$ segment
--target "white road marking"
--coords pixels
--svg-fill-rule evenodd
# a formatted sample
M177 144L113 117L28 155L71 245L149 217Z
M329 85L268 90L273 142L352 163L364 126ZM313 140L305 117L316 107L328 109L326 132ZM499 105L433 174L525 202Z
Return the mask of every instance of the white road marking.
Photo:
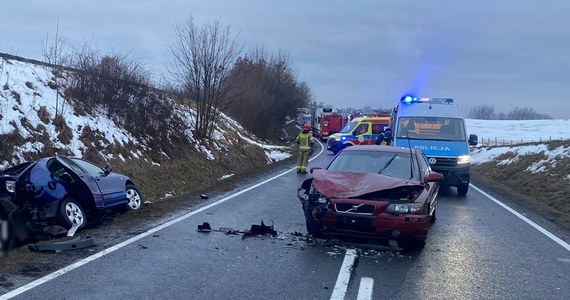
M145 232L95 254L85 258L38 279L14 290L6 294L0 295L0 300L9 299L19 295L44 283L52 280L64 274L80 267L88 263L124 247L165 228L175 224L201 212L225 202L233 198L278 178L296 169L297 168L293 168L236 193L193 211ZM316 159L324 150L324 148L321 144L321 151L308 161Z
M374 280L372 278L368 277L362 277L361 280L357 297L357 300L371 300L373 295Z
M344 259L335 285L330 300L344 300L348 287L350 279L354 264L358 255L357 251L353 249L348 249Z
M563 247L570 252L570 245L547 230L532 221L520 213L516 211L487 193L472 184L469 185L480 193L494 202L505 209L524 221L557 243Z

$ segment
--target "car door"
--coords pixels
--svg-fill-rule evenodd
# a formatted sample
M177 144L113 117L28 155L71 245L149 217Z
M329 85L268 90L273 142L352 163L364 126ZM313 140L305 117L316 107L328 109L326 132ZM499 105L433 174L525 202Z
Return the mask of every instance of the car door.
M93 180L98 186L103 198L104 207L109 207L126 201L125 183L126 179L122 176L117 176L116 174L108 173L101 167L88 161L78 158L69 158L70 161L81 169L83 173L79 176L84 180Z
M354 144L360 145L364 145L368 144L368 140L370 139L369 128L370 124L368 123L362 123L357 126L353 132L353 135L356 136L356 141L354 141Z

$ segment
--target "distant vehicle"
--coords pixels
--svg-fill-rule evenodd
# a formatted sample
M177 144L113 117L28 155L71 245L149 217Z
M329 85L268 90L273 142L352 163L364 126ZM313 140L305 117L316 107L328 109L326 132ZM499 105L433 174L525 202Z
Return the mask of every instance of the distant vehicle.
M322 141L327 140L330 135L340 132L346 125L347 121L347 118L335 113L336 114L325 114L321 116L320 121L321 126L320 127L320 133L319 135Z
M400 147L406 147L419 148L427 155L432 169L444 175L444 179L441 184L457 187L458 195L463 196L467 194L470 180L470 145L477 145L478 136L472 134L467 137L465 122L456 103L451 98L419 98L411 96L403 96L398 106L394 108L391 121L393 134L393 145Z
M443 179L442 175L431 170L427 159L421 150L387 146L368 145L348 148L339 153L325 169L315 168L311 170L312 178L305 180L298 189L297 195L301 202L305 215L308 233L316 237L335 236L347 236L397 240L406 246L424 246L431 222L435 222L437 209L437 196L439 188L439 181Z
M300 113L298 116L297 120L297 124L302 127L305 124L311 124L312 116L311 114Z
M6 198L18 207L29 212L31 220L46 224L57 223L68 229L75 225L79 227L86 226L90 219L96 220L95 216L103 210L110 208L123 207L129 210L139 210L143 205L142 196L131 179L124 175L113 173L111 167L103 168L91 162L80 158L60 156L43 158L32 162L26 162L0 172L0 198Z
M336 154L346 147L357 145L374 145L377 138L388 126L391 118L387 115L380 117L362 117L354 119L348 123L340 132L330 135L327 142L327 149L335 154Z

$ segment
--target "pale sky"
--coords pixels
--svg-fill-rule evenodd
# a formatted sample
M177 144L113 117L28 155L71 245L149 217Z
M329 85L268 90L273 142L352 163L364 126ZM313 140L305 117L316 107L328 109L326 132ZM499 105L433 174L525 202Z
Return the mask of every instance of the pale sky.
M570 87L570 27L567 19L570 14L570 0L518 0L514 1L486 0L471 1L445 0L310 1L306 0L174 0L164 1L106 0L102 1L68 0L47 1L3 0L0 16L0 51L35 59L43 60L41 46L48 34L53 38L59 16L59 34L72 47L79 47L89 41L100 51L128 53L157 75L171 59L166 45L174 40L173 26L182 22L192 15L197 22L216 20L231 27L248 49L262 47L275 52L282 48L288 52L300 79L308 83L316 100L341 108L370 106L386 108L394 106L401 95L411 92L423 97L452 97L458 102L465 114L475 105L493 105L496 112L508 112L515 107L532 107L535 111L557 118L570 118L566 89Z

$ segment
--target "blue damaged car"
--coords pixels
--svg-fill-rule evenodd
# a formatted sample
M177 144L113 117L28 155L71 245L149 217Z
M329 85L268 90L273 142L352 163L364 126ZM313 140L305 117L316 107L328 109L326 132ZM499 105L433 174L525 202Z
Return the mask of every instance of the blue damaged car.
M139 210L143 205L143 198L132 180L124 175L113 173L110 166L103 168L91 162L80 158L60 156L41 158L36 161L23 163L0 172L0 198L7 199L20 208L29 212L31 220L38 221L43 224L58 224L66 228L70 228L75 225L80 228L97 221L106 209L123 207L128 210Z

